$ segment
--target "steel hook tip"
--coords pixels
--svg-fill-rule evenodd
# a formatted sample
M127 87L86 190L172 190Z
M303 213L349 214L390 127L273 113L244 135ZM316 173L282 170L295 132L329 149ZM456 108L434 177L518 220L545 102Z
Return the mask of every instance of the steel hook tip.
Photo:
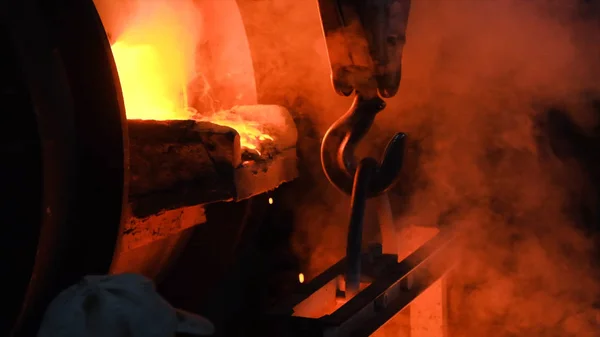
M374 177L371 184L371 197L381 194L385 192L394 185L399 177L404 158L406 139L406 133L396 133L390 140L387 145Z
M321 148L321 158L324 171L330 182L340 190L348 195L352 194L352 189L354 177L358 163L355 153L356 147L371 127L378 112L385 108L385 103L378 95L366 99L363 95L357 94L349 111L334 123L324 135ZM403 160L405 143L405 134L397 133L388 143L382 159L378 164L368 191L369 198L387 191L396 180L400 172Z

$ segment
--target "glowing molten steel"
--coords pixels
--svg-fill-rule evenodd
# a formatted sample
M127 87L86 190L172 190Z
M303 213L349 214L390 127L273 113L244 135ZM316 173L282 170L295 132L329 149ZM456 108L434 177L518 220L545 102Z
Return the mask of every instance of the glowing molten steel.
M193 79L199 76L195 70L196 55L195 50L199 38L198 29L199 14L192 8L180 8L181 4L170 4L157 2L155 6L145 6L139 11L126 29L112 46L112 50L120 80L128 119L161 120L181 120L192 119L206 121L233 128L240 134L241 147L259 151L261 142L274 139L263 131L260 115L257 120L252 116L239 116L229 111L213 111L208 114L198 113L188 105L187 86Z

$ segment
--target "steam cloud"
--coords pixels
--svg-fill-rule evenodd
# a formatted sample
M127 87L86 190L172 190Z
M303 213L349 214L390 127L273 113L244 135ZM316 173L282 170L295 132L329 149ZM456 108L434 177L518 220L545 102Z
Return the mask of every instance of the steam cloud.
M460 301L452 301L453 337L500 336L564 337L597 335L593 303L600 291L592 260L593 240L584 235L579 225L582 221L572 209L586 202L598 202L588 195L589 177L577 161L555 155L544 128L547 108L557 105L565 109L582 134L591 134L597 126L597 117L586 104L585 93L600 91L600 57L599 10L593 4L575 0L413 0L403 63L403 78L400 91L377 118L366 153L377 153L388 136L397 131L407 131L412 142L404 174L394 205L399 228L409 225L428 226L441 222L464 233L466 241L462 250L465 261L454 282ZM304 171L297 186L298 190L288 201L298 211L296 240L297 252L308 261L306 276L314 275L338 260L344 252L348 200L326 182L320 168L318 152L320 138L330 124L349 108L350 99L336 96L329 81L329 66L315 1L272 0L264 1L239 1L251 44L255 46L253 56L261 102L287 105L296 113ZM399 332L387 329L385 335L398 336ZM124 30L115 22L114 35Z
M406 50L404 83L397 101L397 113L415 127L425 128L421 157L418 161L417 186L412 190L408 207L400 221L424 225L444 220L464 231L467 242L464 253L466 261L458 273L456 287L463 287L461 308L451 308L457 327L451 331L460 336L594 336L592 301L598 299L598 282L591 265L592 242L576 227L579 220L571 210L580 201L572 198L587 192L584 187L589 178L573 161L564 161L553 155L547 137L541 128L548 105L559 104L571 113L570 117L587 133L596 125L595 116L582 103L586 91L599 89L598 74L598 42L586 22L580 19L583 8L573 1L552 2L546 1L440 1L434 2L416 2L409 23L409 43Z
M597 117L586 103L586 94L600 90L600 45L597 6L579 1L413 0L403 63L403 78L400 91L379 116L369 152L377 153L389 135L396 131L408 132L413 143L408 154L405 176L394 204L399 228L408 225L428 226L441 222L465 233L466 241L462 253L466 261L457 275L454 285L460 295L451 306L454 336L597 336L593 302L600 293L592 259L593 241L582 230L579 208L587 202L595 202L588 188L590 178L577 161L556 156L547 133L548 109L554 106L563 108L582 134L591 134L597 124ZM264 48L255 57L259 72L269 74L258 79L264 100L284 101L298 113L303 160L316 182L314 190L297 192L293 202L301 207L298 215L296 240L299 254L307 257L311 274L319 272L341 257L344 251L348 200L324 182L318 161L318 140L328 126L348 108L349 100L334 95L328 79L328 65L315 4L280 0L246 5L255 15L249 22L263 22L257 16L265 16L278 32L258 23L248 31ZM315 128L302 128L307 119Z

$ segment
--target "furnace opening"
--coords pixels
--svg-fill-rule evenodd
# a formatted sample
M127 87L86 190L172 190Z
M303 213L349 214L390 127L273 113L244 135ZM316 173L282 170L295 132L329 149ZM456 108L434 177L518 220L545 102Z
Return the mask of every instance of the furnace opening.
M268 111L253 110L251 114L235 108L236 100L223 100L217 91L224 90L233 91L232 96L239 98L243 93L236 88L214 85L219 76L231 77L236 75L229 72L215 76L203 73L217 62L229 62L229 60L216 61L207 54L207 39L220 37L206 36L208 30L206 17L211 14L204 15L203 10L209 12L213 7L198 5L191 1L170 2L166 1L156 1L135 7L120 32L112 37L111 45L114 59L116 64L123 94L127 118L143 120L192 120L208 122L232 128L239 133L241 146L244 150L261 154L263 148L277 140L271 129L284 128L286 121ZM248 71L249 75L254 82L253 71Z

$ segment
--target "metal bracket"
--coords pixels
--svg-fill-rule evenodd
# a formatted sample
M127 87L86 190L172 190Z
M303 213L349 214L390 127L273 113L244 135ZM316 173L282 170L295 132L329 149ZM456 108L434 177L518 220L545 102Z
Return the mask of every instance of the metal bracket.
M408 306L419 295L450 270L454 265L456 260L453 256L452 244L456 239L454 235L446 231L441 231L400 263L396 254L382 254L380 245L376 245L362 255L361 283L366 287L344 303L336 303L335 291L339 278L344 276L346 265L346 259L341 260L307 284L303 284L295 295L271 311L267 318L266 324L273 334L278 336L311 337L321 336L326 337L358 337L369 336L397 313Z

